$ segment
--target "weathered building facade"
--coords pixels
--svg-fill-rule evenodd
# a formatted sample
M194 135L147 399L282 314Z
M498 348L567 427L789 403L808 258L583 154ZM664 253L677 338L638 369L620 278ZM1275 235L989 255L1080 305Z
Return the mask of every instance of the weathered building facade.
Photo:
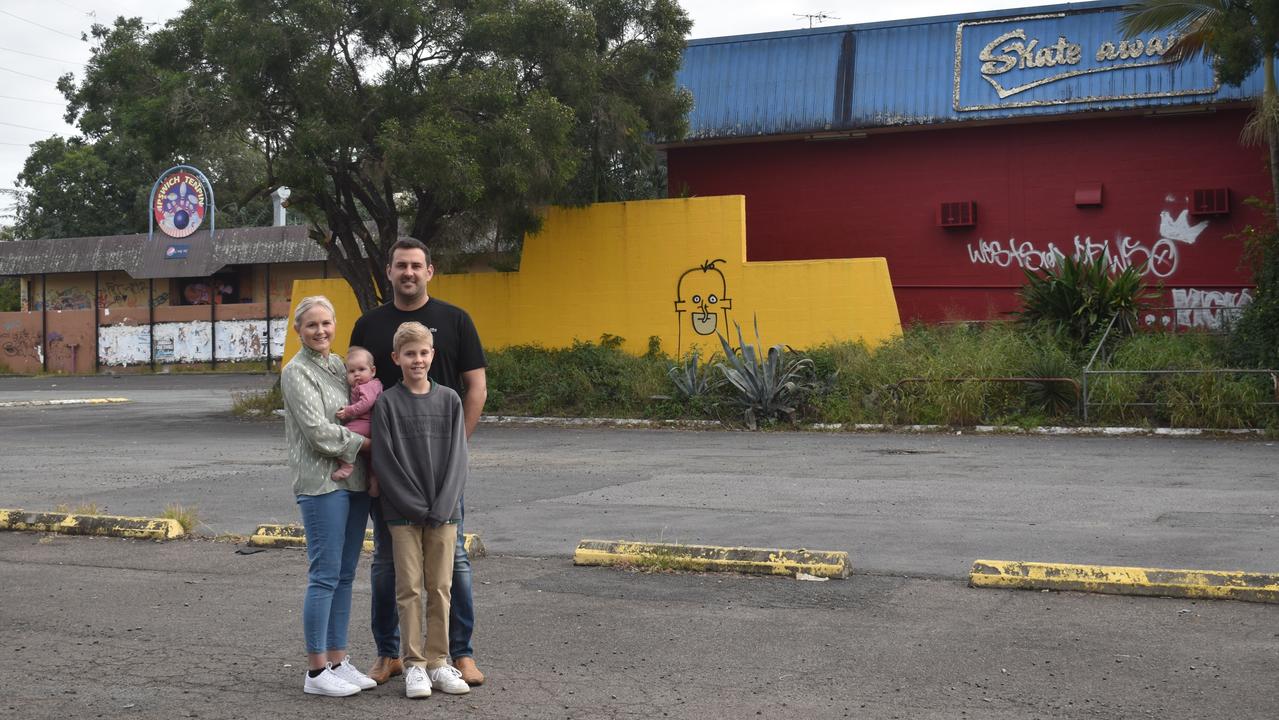
M1261 86L1260 71L1238 88L1222 86L1206 61L1171 66L1163 57L1173 38L1166 33L1128 39L1117 27L1124 2L1108 0L1016 10L690 41L678 80L695 99L688 138L667 147L671 195L746 195L748 260L886 257L903 321L993 318L1014 308L1024 269L1040 270L1066 255L1103 257L1115 268L1138 266L1163 298L1145 316L1146 322L1213 326L1251 297L1249 272L1242 264L1241 227L1261 222L1263 214L1243 201L1252 197L1271 202L1265 148L1240 146L1239 135Z
M211 239L205 230L185 238L178 253L171 238L135 235L0 242L0 276L18 277L21 302L20 311L0 313L0 371L90 373L102 368L159 367L171 364L245 362L272 362L282 356L293 280L327 277L329 271L323 250L307 237L304 226L221 229Z

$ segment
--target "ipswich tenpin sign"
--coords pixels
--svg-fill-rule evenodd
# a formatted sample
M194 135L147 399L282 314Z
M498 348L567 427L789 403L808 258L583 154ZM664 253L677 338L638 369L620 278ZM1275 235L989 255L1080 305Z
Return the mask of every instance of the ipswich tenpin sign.
M152 239L157 226L163 234L173 238L185 238L200 229L207 220L211 239L214 228L214 207L212 185L200 171L190 166L178 165L164 172L156 182L150 196L150 226Z

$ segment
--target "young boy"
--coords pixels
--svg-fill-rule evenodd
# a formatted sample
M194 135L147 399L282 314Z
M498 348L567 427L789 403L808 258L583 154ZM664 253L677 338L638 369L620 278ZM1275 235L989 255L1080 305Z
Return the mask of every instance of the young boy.
M403 380L381 395L372 415L373 468L380 482L382 510L392 537L397 604L406 673L406 695L411 698L428 697L433 688L452 694L464 694L470 689L453 666L449 665L448 623L459 501L469 472L463 410L459 396L452 389L429 381L428 374L434 354L432 333L417 321L400 324L392 339L392 360L403 372ZM426 633L421 625L425 605Z

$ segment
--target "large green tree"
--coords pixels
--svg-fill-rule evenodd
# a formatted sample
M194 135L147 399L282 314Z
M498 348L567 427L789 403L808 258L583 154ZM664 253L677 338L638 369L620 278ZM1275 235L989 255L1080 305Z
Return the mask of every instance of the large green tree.
M69 114L90 144L113 143L144 151L146 162L202 160L212 176L234 184L236 201L247 208L279 184L292 187L291 206L303 214L365 309L390 294L383 271L388 246L404 233L438 246L521 236L537 228L540 206L646 196L657 189L652 137L682 137L691 100L673 82L690 22L675 0L194 0L182 15L151 31L135 18L95 29L96 48L82 80L64 79ZM28 193L27 201L44 208L45 193ZM30 173L23 183L33 189L41 173Z
M1279 0L1142 0L1125 9L1120 26L1130 37L1155 31L1172 30L1179 37L1164 57L1177 62L1203 57L1210 58L1220 80L1227 85L1238 86L1260 66L1263 70L1264 82L1262 95L1257 100L1256 110L1245 126L1242 138L1245 142L1268 145L1272 188L1272 202L1279 203L1279 92L1276 88L1275 61L1279 48Z

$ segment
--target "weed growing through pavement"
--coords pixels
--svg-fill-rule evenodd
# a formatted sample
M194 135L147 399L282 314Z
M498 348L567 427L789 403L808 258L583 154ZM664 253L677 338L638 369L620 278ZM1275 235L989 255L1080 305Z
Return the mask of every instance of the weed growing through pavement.
M91 503L82 503L73 507L67 504L60 504L54 507L54 512L61 514L90 515L98 515L102 514L102 510L98 504L90 502Z
M281 387L278 379L271 388L263 391L246 391L234 393L233 400L232 413L238 417L246 418L273 417L276 410L283 409L283 401Z
M199 525L199 518L197 508L193 506L187 507L176 503L168 505L160 515L161 518L176 520L181 526L185 534L191 535Z

